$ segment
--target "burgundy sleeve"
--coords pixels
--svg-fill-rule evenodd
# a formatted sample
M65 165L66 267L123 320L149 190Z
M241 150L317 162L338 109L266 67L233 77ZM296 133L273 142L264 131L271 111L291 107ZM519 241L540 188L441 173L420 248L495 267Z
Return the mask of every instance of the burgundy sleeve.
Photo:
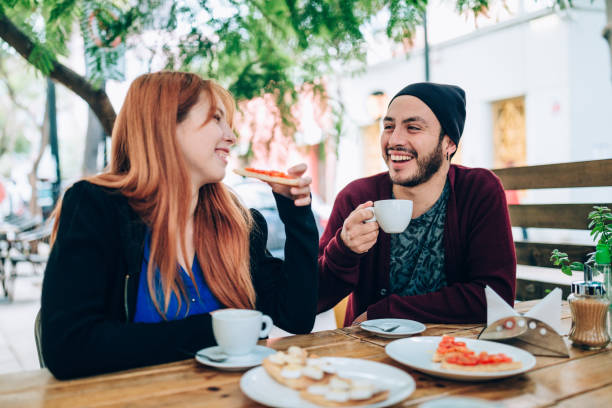
M413 296L405 296L391 295L370 306L367 311L369 319L385 317L395 317L408 318L423 322L462 323L486 321L486 301L484 291L485 285L489 285L512 306L514 302L516 278L516 258L509 216L503 188L495 175L480 178L470 194L473 198L465 208L470 208L463 214L459 213L457 217L467 217L467 241L464 248L468 252L461 257L464 261L459 268L462 279L436 292Z
M345 245L340 236L344 221L356 206L353 205L345 189L338 194L327 225L319 242L318 264L319 268L319 290L318 313L331 308L355 289L359 279L359 261L362 255L353 252Z

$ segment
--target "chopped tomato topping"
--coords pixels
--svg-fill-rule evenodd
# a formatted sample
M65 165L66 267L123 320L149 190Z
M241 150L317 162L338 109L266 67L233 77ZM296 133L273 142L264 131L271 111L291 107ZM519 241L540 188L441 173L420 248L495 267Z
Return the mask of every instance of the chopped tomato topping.
M481 352L479 355L475 355L474 351L469 353L461 354L456 354L448 357L445 361L449 363L454 364L468 366L491 364L496 364L507 363L512 362L512 359L502 353L494 354L489 354L485 352Z
M467 366L472 366L480 364L495 364L508 363L513 361L511 358L502 353L490 354L484 351L477 355L472 351L467 348L465 342L455 341L455 338L451 336L443 336L436 351L440 354L446 354L453 353L444 359L448 363Z
M494 354L489 354L485 352L481 352L479 356L479 363L482 364L495 364L506 363L513 362L511 358L502 353Z
M479 364L479 358L473 354L469 354L458 354L450 356L446 359L446 362L453 364L467 366L474 366Z
M462 352L467 350L465 342L460 342L454 341L454 337L448 336L443 336L438 348L437 352L441 354L446 354L450 352Z
M263 170L247 167L246 166L245 170L254 173L255 173L267 175L271 177L288 178L288 179L295 178L283 172L271 170Z

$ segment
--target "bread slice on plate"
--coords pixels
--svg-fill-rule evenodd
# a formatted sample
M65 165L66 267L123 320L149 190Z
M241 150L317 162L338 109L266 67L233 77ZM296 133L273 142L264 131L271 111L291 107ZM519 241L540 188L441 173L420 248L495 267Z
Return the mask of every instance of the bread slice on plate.
M457 342L453 336L443 336L433 357L433 362L441 362L441 368L447 370L471 372L496 372L520 369L522 365L521 361L516 361L502 353L492 354L483 351L478 354L472 350L466 347L465 342Z
M306 350L296 346L292 346L285 352L278 352L264 359L262 366L271 377L281 384L296 390L301 390L306 388L311 385L327 381L334 371L324 360L312 355L309 356Z
M328 380L325 384L312 385L300 392L301 398L314 403L320 406L333 407L338 407L368 405L386 400L389 396L389 391L379 388L372 382L365 380L355 380L334 376Z
M365 405L383 401L389 397L389 391L376 386L372 381L360 379L351 379L338 376L333 366L325 359L313 355L309 355L305 350L292 345L286 352L279 352L264 359L262 365L266 372L277 382L300 392L300 398L312 402L320 406L337 407Z

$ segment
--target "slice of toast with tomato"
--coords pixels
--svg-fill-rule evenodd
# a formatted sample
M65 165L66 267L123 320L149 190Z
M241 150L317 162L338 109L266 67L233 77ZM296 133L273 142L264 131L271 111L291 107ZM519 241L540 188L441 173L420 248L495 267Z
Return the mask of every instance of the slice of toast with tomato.
M263 170L247 167L244 168L239 168L232 170L237 174L242 176L256 178L268 182L282 184L292 186L299 186L299 179L286 173L280 171L270 170Z

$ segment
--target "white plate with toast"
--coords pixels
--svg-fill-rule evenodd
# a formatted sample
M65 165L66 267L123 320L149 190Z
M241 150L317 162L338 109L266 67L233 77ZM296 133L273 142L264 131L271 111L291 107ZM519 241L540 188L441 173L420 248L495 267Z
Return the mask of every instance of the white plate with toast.
M396 361L414 369L433 376L460 381L485 381L513 376L524 373L532 369L536 363L535 357L530 353L521 349L502 343L464 338L456 338L457 341L465 342L466 346L477 354L484 351L490 354L503 353L514 361L521 363L521 367L517 369L491 372L481 371L463 371L443 369L440 362L434 362L433 357L442 338L441 336L431 336L429 337L415 337L396 340L388 344L385 349L386 353Z
M394 405L402 401L412 394L417 386L411 376L402 370L392 366L372 361L360 359L333 357L321 357L329 362L337 371L338 376L355 380L367 380L389 391L388 397L384 400L376 403L364 405L337 405L344 407L377 408ZM257 367L250 370L243 375L240 382L240 386L243 393L256 402L270 407L295 408L314 408L318 406L302 399L298 391L282 385L269 376L263 367Z

